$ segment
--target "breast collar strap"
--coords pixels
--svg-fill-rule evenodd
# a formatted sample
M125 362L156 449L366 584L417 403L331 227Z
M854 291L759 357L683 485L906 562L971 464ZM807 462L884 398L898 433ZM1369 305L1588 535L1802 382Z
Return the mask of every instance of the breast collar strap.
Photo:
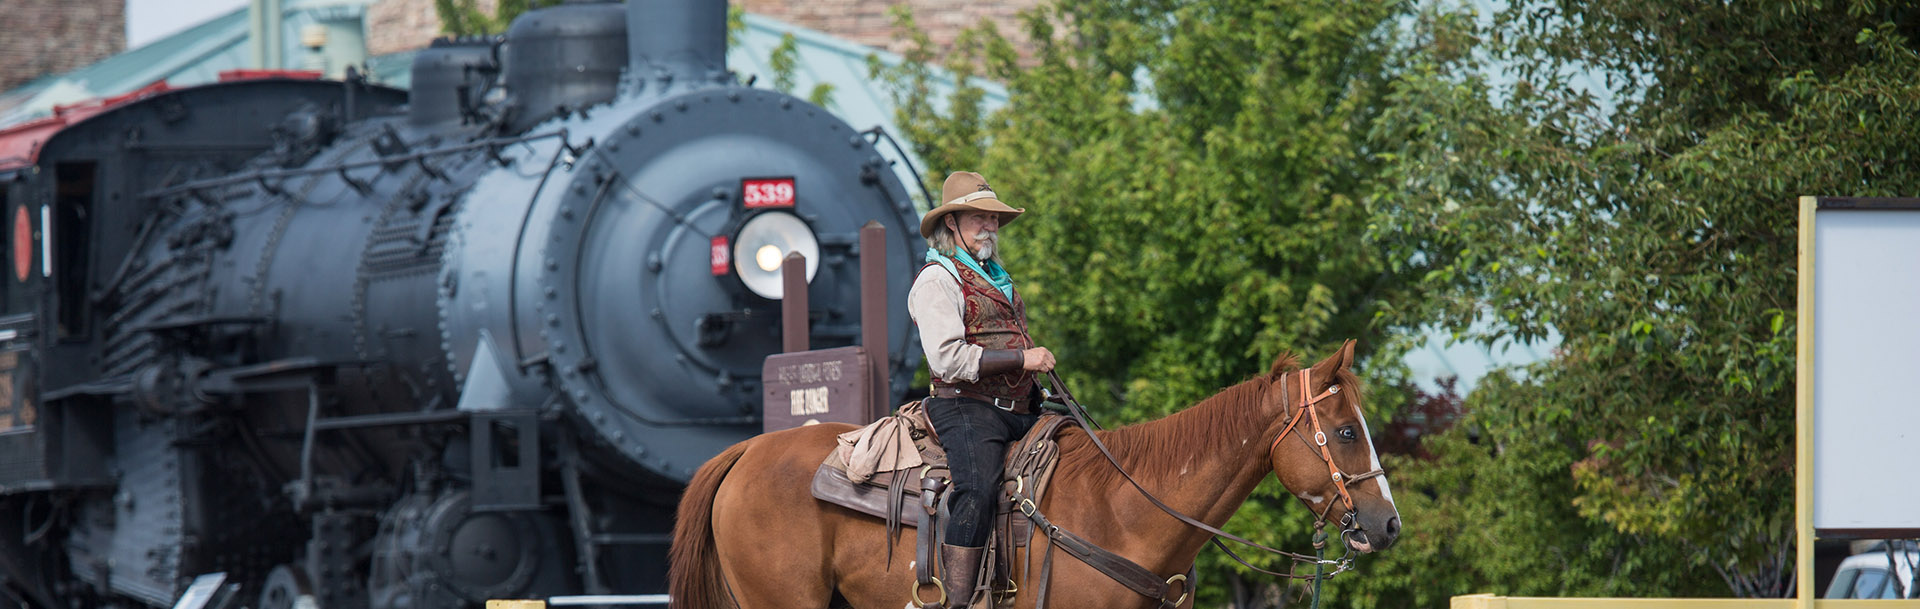
M1341 387L1337 382L1318 395L1307 397L1307 393L1311 391L1312 380L1311 367L1298 371L1303 389L1303 397L1297 413L1289 421L1287 426L1275 439L1270 447L1270 455L1276 452L1281 441L1290 435L1302 419L1308 420L1313 433L1310 439L1303 435L1302 439L1317 447L1320 456L1328 467L1331 478L1347 509L1347 513L1342 523L1344 527L1357 511L1347 486L1366 479L1384 475L1383 470L1375 469L1358 475L1347 476L1335 463L1327 446L1327 440L1314 407L1319 402L1339 392ZM1318 523L1324 523L1335 505L1330 503L1318 515ZM1285 377L1282 377L1282 400L1286 399ZM1275 477L1279 477L1279 469L1275 467Z

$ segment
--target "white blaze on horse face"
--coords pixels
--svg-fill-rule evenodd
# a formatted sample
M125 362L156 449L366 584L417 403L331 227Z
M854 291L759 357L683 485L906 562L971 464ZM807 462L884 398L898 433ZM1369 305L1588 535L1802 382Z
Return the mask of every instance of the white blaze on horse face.
M1384 471L1372 441L1372 437L1368 429L1364 413L1357 402L1354 405L1358 414L1362 429L1363 437L1367 438L1367 446L1371 462L1371 469L1377 471ZM1394 502L1386 476L1382 475L1374 478L1378 485L1382 496L1393 506ZM1397 505L1395 511L1397 515Z

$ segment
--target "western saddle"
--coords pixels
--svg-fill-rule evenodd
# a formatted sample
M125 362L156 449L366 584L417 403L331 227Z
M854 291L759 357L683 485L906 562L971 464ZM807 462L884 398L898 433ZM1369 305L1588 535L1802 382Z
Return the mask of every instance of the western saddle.
M916 528L914 597L917 605L946 605L950 593L963 603L976 591L950 591L934 579L947 513L946 497L950 479L946 456L919 402L913 402L866 428L841 436L847 439L908 433L918 454L919 465L880 471L897 463L875 465L872 450L833 450L817 470L811 485L813 497L885 520L888 536L888 566L902 527ZM1072 418L1051 413L1044 415L1020 441L1010 446L1002 479L1003 486L981 576L976 578L993 607L1010 606L1020 589L1012 576L1015 551L1028 545L1034 522L1016 505L1016 498L1039 503L1048 485L1058 457L1057 435L1067 426L1079 426ZM921 590L939 589L939 602L921 601ZM874 426L898 426L883 433L872 433ZM860 482L858 472L850 477L849 470L874 473Z

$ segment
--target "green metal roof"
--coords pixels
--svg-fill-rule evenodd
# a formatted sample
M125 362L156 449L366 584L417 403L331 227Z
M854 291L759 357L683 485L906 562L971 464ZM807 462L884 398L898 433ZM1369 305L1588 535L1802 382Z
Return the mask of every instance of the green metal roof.
M176 88L217 81L219 72L250 67L249 26L245 7L166 37L66 73L45 76L0 95L0 126L49 115L54 106L122 94L163 79ZM285 7L286 57L297 57L297 33L302 26L323 19L360 16L373 0L289 0Z
M772 82L774 71L769 63L774 51L790 33L795 39L797 54L793 94L804 96L818 83L831 84L833 91L828 108L856 127L864 128L879 124L894 133L900 132L893 121L895 104L886 84L868 78L868 57L872 56L888 66L896 66L905 60L898 55L835 38L820 32L749 14L745 16L746 30L728 54L729 66L743 79L757 75L761 87ZM984 103L989 111L1005 105L1008 93L1001 84L977 78L973 83L985 90ZM953 87L953 80L937 69L933 92L936 99L944 99Z

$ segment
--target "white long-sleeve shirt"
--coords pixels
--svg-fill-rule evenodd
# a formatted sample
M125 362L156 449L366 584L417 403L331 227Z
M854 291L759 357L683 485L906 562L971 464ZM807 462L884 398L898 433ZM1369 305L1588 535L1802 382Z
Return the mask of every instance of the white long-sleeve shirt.
M966 341L964 298L957 278L940 265L929 265L922 270L911 287L908 300L909 312L918 327L924 352L933 377L945 381L971 382L979 380L979 364L984 347Z

